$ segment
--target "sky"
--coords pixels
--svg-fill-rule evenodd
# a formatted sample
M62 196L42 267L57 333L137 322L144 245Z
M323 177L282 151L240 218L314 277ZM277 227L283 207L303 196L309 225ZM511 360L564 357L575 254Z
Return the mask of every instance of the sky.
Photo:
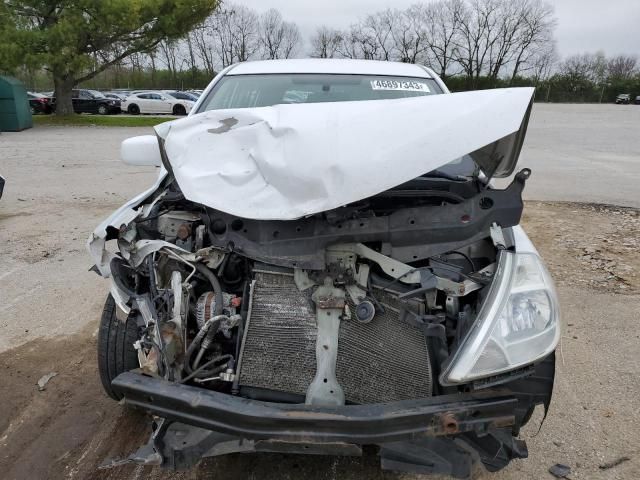
M557 48L560 55L565 56L581 53L602 51L609 56L620 54L640 55L640 0L548 0L555 8L558 25L556 30ZM324 24L338 28L344 28L367 13L385 9L391 6L395 8L404 8L420 0L397 0L390 2L386 0L235 0L260 12L274 7L279 10L285 19L297 22L306 40L312 35L318 25Z

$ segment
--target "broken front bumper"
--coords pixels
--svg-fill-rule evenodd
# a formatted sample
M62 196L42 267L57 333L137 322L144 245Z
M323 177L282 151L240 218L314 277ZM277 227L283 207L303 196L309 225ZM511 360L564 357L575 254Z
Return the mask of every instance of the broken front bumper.
M469 478L476 462L481 461L487 469L494 471L506 466L512 458L524 458L528 455L525 443L515 438L521 425L526 422L535 404L549 404L553 382L554 359L552 355L537 367L533 377L512 381L506 387L413 400L380 404L331 407L263 402L178 384L130 372L121 374L112 383L114 389L123 395L126 403L143 409L162 419L153 435L144 455L132 458L141 463L154 463L177 469L189 468L204 457L240 452L278 452L335 455L361 455L363 445L378 445L382 468L423 474L432 473L448 474L460 478Z

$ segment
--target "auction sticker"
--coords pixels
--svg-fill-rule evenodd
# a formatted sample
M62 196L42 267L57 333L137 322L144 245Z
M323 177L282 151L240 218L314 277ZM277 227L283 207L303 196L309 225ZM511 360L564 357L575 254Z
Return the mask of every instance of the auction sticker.
M374 90L398 91L421 92L429 93L430 89L426 83L409 80L384 80L380 79L371 81L371 88Z

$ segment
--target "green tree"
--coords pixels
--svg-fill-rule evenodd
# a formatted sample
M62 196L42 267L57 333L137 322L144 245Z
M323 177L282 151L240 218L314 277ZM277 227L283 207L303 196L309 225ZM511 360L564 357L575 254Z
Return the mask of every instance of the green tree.
M54 81L58 115L73 115L71 91L78 83L91 79L106 69L137 52L147 52L154 49L162 40L173 40L183 36L212 13L218 5L219 0L0 0L0 61L10 65L11 61L43 68L50 72ZM0 64L0 69L7 69L6 65Z
M5 74L11 73L12 67L19 63L20 59L19 50L13 41L8 41L15 30L15 26L13 17L10 13L6 4L1 0L0 1L0 74L7 73Z

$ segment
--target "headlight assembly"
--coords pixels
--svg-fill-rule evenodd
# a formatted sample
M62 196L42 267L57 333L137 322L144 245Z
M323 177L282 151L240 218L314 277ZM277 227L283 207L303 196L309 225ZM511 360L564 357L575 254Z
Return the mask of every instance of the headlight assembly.
M440 379L443 385L460 384L510 371L543 359L556 348L560 337L560 326L558 302L552 279L539 256L533 253L516 253L501 250L495 277L474 325L446 365Z

